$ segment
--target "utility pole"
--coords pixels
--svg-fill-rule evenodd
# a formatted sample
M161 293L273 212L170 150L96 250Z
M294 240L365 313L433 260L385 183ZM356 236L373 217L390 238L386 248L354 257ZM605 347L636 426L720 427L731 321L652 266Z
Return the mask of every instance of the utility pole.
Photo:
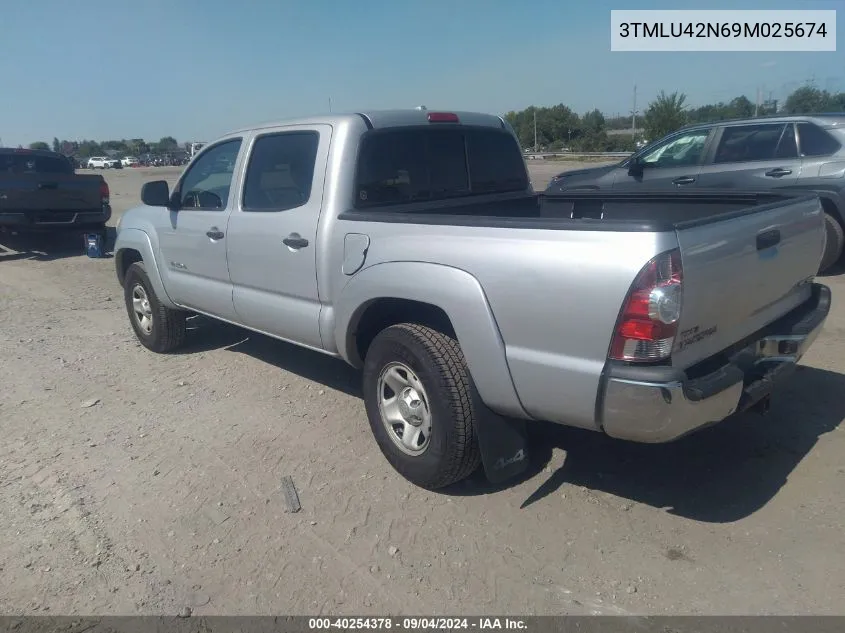
M329 112L331 115L332 111L332 99L330 95L328 99L329 107Z
M537 113L535 108L533 113L534 135L534 152L537 153L538 149L537 126Z
M754 116L756 117L759 116L759 112L761 101L761 89L758 85L757 89L756 98L755 112Z
M636 83L633 88L633 98L631 114L632 118L631 128L632 132L632 139L636 140L636 118L638 113L637 108L637 88Z

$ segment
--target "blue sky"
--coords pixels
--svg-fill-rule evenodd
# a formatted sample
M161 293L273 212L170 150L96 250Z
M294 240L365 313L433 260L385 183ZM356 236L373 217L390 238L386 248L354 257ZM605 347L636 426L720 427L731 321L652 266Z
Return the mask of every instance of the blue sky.
M610 114L630 111L634 82L638 87L640 110L660 89L684 91L693 106L743 94L754 100L758 86L780 98L813 76L819 87L845 91L845 53L841 39L836 53L610 53L609 21L611 8L839 9L837 31L844 34L845 4L842 0L735 0L731 2L566 0L298 0L110 0L6 2L0 29L0 138L5 146L58 138L93 139L176 136L180 141L212 138L231 129L269 120L327 112L331 98L334 112L419 105L500 113L532 105L568 104L580 113L596 107Z

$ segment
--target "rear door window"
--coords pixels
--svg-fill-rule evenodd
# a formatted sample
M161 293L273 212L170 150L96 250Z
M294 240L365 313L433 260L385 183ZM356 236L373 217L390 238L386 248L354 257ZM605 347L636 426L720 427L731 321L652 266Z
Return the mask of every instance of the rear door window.
M793 124L787 124L783 132L775 153L775 158L779 159L792 158L798 158L798 149L795 134L795 129Z
M284 211L305 205L310 198L320 134L315 131L297 131L265 135L256 139L250 156L245 178L242 206L245 211Z
M786 124L756 124L726 127L723 131L721 139L715 155L714 162L718 164L723 163L762 161L775 159L781 141L787 128ZM787 158L790 156L777 156L781 158ZM789 144L788 138L784 141ZM789 148L785 146L785 150Z
M364 137L359 155L356 177L355 206L361 208L454 198L496 192L526 191L528 185L527 173L520 149L514 137L506 131L493 128L458 127L449 129L415 128L375 130Z

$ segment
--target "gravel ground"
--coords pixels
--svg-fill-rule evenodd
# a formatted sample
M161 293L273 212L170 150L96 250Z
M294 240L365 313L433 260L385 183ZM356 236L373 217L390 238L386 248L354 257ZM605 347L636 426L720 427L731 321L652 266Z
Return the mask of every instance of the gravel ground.
M834 311L801 370L779 391L768 417L742 416L667 446L640 446L614 441L593 433L539 424L532 429L535 449L531 472L522 480L495 489L478 477L438 495L412 487L390 469L371 438L359 394L359 377L343 364L231 326L199 322L184 353L159 357L138 346L130 329L110 259L93 260L80 255L81 243L41 245L4 239L0 254L0 429L0 612L8 614L176 614L187 606L196 614L478 614L486 612L530 614L844 614L845 435L841 425L845 411L845 308L841 307L845 278L826 277L835 294ZM177 170L139 169L106 172L117 216L136 202L142 181L163 176L174 182ZM288 514L279 482L290 474L298 489L303 510ZM577 163L531 164L536 188L558 170L580 167Z

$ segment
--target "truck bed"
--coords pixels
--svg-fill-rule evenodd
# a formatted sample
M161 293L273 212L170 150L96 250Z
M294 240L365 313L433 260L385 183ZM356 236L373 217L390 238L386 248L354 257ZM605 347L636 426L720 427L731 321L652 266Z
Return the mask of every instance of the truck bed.
M521 401L531 417L591 428L595 425L595 404L581 395L597 392L619 312L641 267L656 254L678 248L683 266L683 303L676 342L669 362L675 369L688 369L741 341L808 300L823 248L822 208L817 196L779 193L695 192L645 193L589 191L552 194L516 194L506 197L408 205L409 213L392 206L340 213L346 231L369 236L368 264L401 261L431 262L471 273L483 289L505 345L508 366Z
M705 192L684 191L674 192L616 192L594 191L529 194L515 194L510 197L485 197L471 200L447 200L440 204L406 205L402 207L346 211L339 218L378 222L399 222L406 223L560 230L591 230L635 232L661 232L672 231L769 210L803 199L810 199L815 196L802 191L795 194L762 192L739 193L735 191L709 190Z

